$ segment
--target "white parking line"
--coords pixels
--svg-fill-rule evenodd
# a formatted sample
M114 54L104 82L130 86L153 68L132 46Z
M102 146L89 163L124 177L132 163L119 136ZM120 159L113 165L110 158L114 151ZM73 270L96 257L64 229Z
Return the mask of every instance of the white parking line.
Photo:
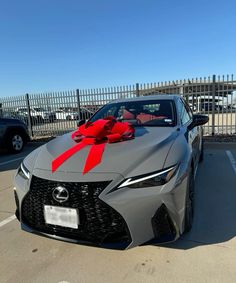
M0 163L0 166L6 165L12 162L14 162L20 160L24 158L24 155L23 157L19 157L19 158L12 159L8 161Z
M16 219L16 217L17 216L13 215L0 222L0 227L2 227L12 221Z
M233 169L236 175L236 161L232 153L230 152L232 151L227 150L226 153L229 159Z

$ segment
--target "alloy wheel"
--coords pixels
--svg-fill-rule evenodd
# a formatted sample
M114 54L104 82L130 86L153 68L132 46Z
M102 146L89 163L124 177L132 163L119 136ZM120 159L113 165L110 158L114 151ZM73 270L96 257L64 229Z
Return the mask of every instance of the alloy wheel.
M22 149L23 145L24 144L23 139L20 135L16 134L12 137L12 146L15 151L20 151Z

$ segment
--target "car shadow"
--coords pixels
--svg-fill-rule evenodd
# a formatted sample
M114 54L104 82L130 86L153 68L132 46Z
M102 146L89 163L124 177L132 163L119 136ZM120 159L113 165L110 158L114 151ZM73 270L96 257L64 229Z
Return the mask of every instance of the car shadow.
M44 143L40 143L34 142L36 143L30 142L25 147L22 152L16 154L12 154L7 151L8 150L2 149L0 151L0 172L2 172L10 170L16 170L19 166L22 160L31 152L39 146L43 144Z
M219 151L215 153L207 153L204 162L199 167L196 179L195 188L195 212L192 230L188 233L183 235L178 241L169 244L161 245L169 248L180 249L189 249L204 245L222 244L230 240L236 236L236 196L235 175L227 158L224 151Z

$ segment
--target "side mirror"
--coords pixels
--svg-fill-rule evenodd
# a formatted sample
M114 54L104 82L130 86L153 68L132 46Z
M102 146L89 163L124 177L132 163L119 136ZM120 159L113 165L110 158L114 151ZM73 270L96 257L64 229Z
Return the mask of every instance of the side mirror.
M207 123L209 121L209 117L205 115L198 114L194 114L193 117L193 121L190 125L190 127L191 129L197 126L203 125Z
M83 119L79 120L77 122L77 127L81 126L81 125L85 124L86 121Z

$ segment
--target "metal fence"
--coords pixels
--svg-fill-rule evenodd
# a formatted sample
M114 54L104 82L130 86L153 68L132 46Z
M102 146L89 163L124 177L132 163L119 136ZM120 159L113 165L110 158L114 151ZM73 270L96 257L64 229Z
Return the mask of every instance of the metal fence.
M116 99L150 95L167 94L177 94L183 96L187 101L191 107L194 113L202 113L209 116L209 123L204 126L205 135L236 134L236 82L233 76L217 76L213 75L212 77L191 79L145 84L137 84L128 86L81 90L76 90L60 92L54 92L39 94L27 94L23 96L0 98L0 115L3 117L12 117L22 119L28 126L30 134L33 138L41 136L56 136L67 132L72 131L76 128L76 121L82 119L87 119L102 106L108 102Z

